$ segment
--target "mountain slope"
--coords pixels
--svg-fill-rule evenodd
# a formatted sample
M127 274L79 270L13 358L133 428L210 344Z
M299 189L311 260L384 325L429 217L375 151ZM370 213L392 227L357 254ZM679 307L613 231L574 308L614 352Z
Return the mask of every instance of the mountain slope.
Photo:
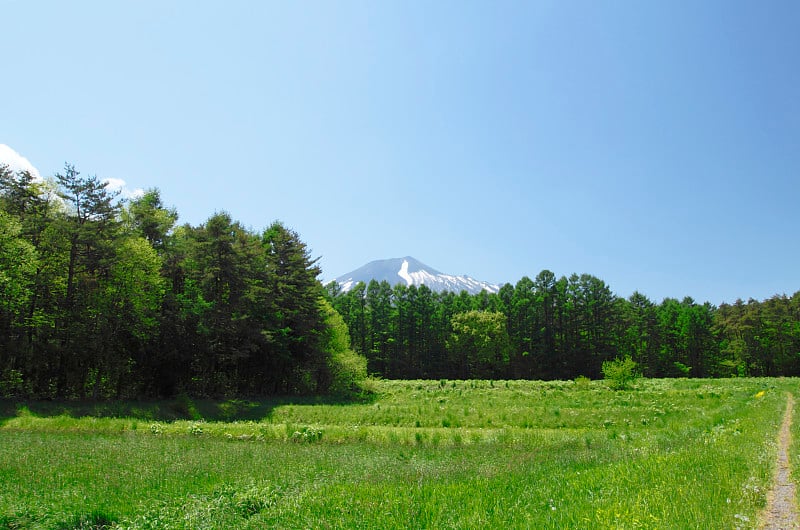
M412 257L408 256L403 258L396 258L373 261L347 274L337 277L334 281L338 283L343 291L348 291L359 282L367 284L373 279L379 282L386 281L391 285L401 284L418 286L424 285L436 292L448 291L457 293L463 290L475 295L483 290L494 294L499 290L499 286L471 278L467 276L458 276L443 273L426 265Z

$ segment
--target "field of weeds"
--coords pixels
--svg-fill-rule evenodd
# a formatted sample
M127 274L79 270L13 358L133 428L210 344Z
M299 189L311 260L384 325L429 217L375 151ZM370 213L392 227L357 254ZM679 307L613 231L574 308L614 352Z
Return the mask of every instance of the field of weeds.
M797 379L639 380L630 391L612 391L602 381L372 381L370 396L350 402L308 398L213 402L188 399L141 403L3 403L0 409L0 528L566 528L756 528L765 502L775 464L777 434L789 392L797 394Z

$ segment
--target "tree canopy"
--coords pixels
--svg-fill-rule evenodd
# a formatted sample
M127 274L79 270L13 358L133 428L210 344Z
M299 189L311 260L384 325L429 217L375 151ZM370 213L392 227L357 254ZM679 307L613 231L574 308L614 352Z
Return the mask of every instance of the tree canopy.
M714 306L687 298L652 301L640 293L621 299L601 279L588 274L559 276L548 270L501 287L497 294L435 293L427 287L374 281L341 293L335 285L321 286L319 266L298 234L278 221L257 232L244 227L226 212L215 212L201 225L178 224L178 211L165 205L157 188L126 201L95 176L85 177L69 164L64 171L45 181L0 165L0 395L53 398L161 396L185 393L197 396L223 396L349 392L368 374L389 378L498 378L565 379L582 375L597 379L612 359L630 359L646 377L699 377L800 375L800 294Z
M638 291L626 299L614 295L604 281L587 274L558 277L545 269L532 280L525 276L514 285L504 284L497 294L433 293L424 286L389 285L386 281L357 285L344 294L329 288L328 295L351 329L353 349L367 357L369 372L388 378L480 378L571 379L581 375L600 379L604 361L631 357L646 377L703 377L800 375L800 291L791 297L780 295L761 302L753 300L717 307L688 298L680 299L668 298L656 304ZM503 323L505 335L498 334L496 341L489 341L479 322L489 316ZM487 356L489 345L502 344L508 338L507 355Z
M52 180L44 182L0 167L0 395L70 398L173 395L182 392L198 396L221 396L337 392L352 391L357 380L366 376L365 361L350 349L346 326L323 297L318 266L297 234L276 221L260 234L244 228L226 212L213 213L201 226L177 225L178 213L164 204L157 188L125 202L96 176L84 177L70 164Z

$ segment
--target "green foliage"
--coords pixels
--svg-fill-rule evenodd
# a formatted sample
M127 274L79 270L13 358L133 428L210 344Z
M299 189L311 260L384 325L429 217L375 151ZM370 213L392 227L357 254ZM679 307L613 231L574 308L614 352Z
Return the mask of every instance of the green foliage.
M193 399L187 393L180 393L175 399L171 408L178 414L178 417L196 420L201 420L202 416L197 407Z
M318 302L323 292L316 277L321 273L297 234L276 222L260 235L244 228L224 212L213 214L203 225L174 227L178 213L164 204L156 188L124 204L97 176L85 177L68 164L62 173L56 174L52 185L39 183L29 175L0 168L0 372L6 376L0 390L5 395L26 395L105 398L135 395L173 395L183 392L198 396L290 394L345 390L364 373L362 360L346 348L325 349L321 341L329 335Z
M296 443L309 443L316 442L321 440L324 432L321 428L309 426L306 426L292 432L289 440Z
M681 300L667 298L657 305L638 292L626 300L615 297L604 282L588 274L557 278L551 271L542 271L535 280L525 277L515 285L505 284L498 294L432 293L426 288L371 281L368 286L357 285L345 293L331 287L326 294L351 330L351 348L367 357L369 373L389 378L463 378L470 367L447 343L454 344L452 316L470 311L502 312L510 342L507 359L495 364L490 377L545 379L570 379L582 374L594 379L602 377L602 362L610 358L631 356L645 377L662 377L800 374L800 358L792 353L800 350L800 295L775 297L763 303L754 301L716 308L706 303L700 304L688 297Z
M122 213L122 219L130 231L146 239L153 248L159 251L165 250L168 238L178 218L178 212L173 208L168 208L163 203L158 189L149 189L142 196L132 199Z
M613 390L626 390L639 376L637 363L633 361L630 357L625 357L603 362L602 371L605 379Z
M325 382L323 389L338 395L348 395L360 391L360 386L367 376L367 363L364 357L354 352L350 347L350 339L347 326L342 318L327 300L320 299L321 310L325 320L325 329L322 347L326 354L326 367Z
M31 289L38 264L38 258L34 247L21 236L22 227L19 222L10 215L0 211L0 296L2 311L8 315L18 317L21 310L25 307L32 293Z
M131 334L145 340L157 324L157 318L165 290L165 282L160 273L162 262L155 250L143 238L128 237L121 240L118 245L115 262L109 272L109 280L105 287L104 300L104 312L126 327Z
M0 374L0 396L15 397L23 397L27 392L25 381L23 375L19 370L9 369L1 373Z
M102 530L115 528L115 518L102 511L96 510L88 513L76 515L70 518L69 520L56 525L57 530Z
M508 362L510 344L505 322L505 316L499 312L472 310L454 315L451 320L452 332L447 344L455 363L461 366L460 377L465 379L471 377L486 378L502 374L504 365Z
M203 426L202 424L198 422L193 422L195 423L190 424L188 430L188 431L191 435L198 436L202 435L204 432Z
M684 364L679 361L676 361L672 364L681 376L685 377L689 375L691 371L691 367Z
M173 396L185 391L194 397L353 393L366 373L385 378L461 379L479 377L502 379L571 379L580 374L600 379L605 359L630 358L645 377L707 377L800 375L800 293L719 306L669 298L657 305L638 292L626 300L616 297L602 280L588 274L559 276L548 270L503 286L497 294L435 293L427 287L374 281L356 285L344 294L334 285L324 290L317 279L321 271L298 234L277 221L258 233L244 227L225 212L214 213L201 226L177 225L178 211L165 205L157 188L125 202L99 178L83 176L68 164L51 180L37 181L31 174L0 167L0 395L103 399L136 396ZM324 297L338 315L334 316L319 300Z

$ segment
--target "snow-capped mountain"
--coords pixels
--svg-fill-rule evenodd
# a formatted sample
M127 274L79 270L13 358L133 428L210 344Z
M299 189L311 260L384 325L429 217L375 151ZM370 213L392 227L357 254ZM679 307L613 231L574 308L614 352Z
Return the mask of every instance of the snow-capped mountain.
M463 290L475 295L485 289L489 294L498 292L499 286L471 278L467 276L459 276L442 273L409 256L402 258L397 258L373 261L358 269L334 279L345 293L359 282L367 284L373 279L379 282L386 280L391 286L400 283L410 286L414 285L418 286L424 285L436 292L448 291L458 293Z

